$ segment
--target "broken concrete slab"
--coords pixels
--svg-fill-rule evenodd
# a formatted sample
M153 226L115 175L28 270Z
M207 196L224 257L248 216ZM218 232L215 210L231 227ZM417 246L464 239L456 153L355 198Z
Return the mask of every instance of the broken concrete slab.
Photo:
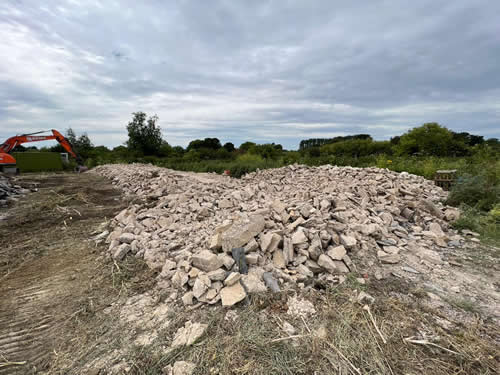
M222 247L225 252L230 252L234 248L245 246L252 239L263 231L265 224L265 218L261 215L252 215L247 217L241 218L233 223L227 230L223 232L222 239Z
M192 265L206 272L213 271L223 266L223 261L215 254L208 250L204 250L192 256Z
M237 303L241 301L246 298L246 293L243 287L240 283L241 282L237 282L232 285L222 288L220 292L223 307L224 306L232 306Z
M194 344L205 332L208 326L207 324L203 324L195 322L195 323L189 320L185 324L184 326L178 329L174 337L171 347L172 349L181 346L190 346Z

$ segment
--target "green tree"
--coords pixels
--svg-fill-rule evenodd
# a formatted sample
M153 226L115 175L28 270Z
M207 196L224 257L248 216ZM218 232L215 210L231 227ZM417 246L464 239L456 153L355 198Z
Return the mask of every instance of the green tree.
M158 155L160 151L163 142L160 128L157 124L159 117L155 115L146 119L147 115L143 112L134 112L132 121L128 123L127 128L129 138L126 143L128 148L133 151L145 155Z
M84 160L88 158L94 146L86 133L84 133L76 139L76 143L74 145L75 150L78 155Z
M93 150L94 146L87 134L88 133L84 133L78 137L72 128L67 128L65 136L71 145L74 151L84 160L85 160L89 157L92 150ZM64 148L58 144L50 149L54 152L67 152Z
M186 151L195 150L207 149L210 150L217 150L221 148L222 148L222 146L219 139L217 138L206 138L203 140L199 140L199 139L191 141L188 146Z
M122 145L121 145L113 148L112 152L115 156L117 161L123 162L128 160L130 156L130 153L128 148Z
M163 141L159 151L159 156L164 157L169 157L173 152L173 150L171 146L165 141Z
M245 152L246 152L252 147L256 146L257 145L253 142L251 142L247 141L247 142L242 143L239 148L241 150Z
M191 141L188 146L187 145L186 151L197 150L203 148L204 144L203 140L197 139L192 141Z
M182 156L185 152L185 150L180 146L174 146L172 149L172 150L174 154L174 155L178 156Z
M394 148L397 155L414 155L414 154L426 156L452 156L460 154L467 148L462 141L456 139L451 131L437 123L427 123L419 127L414 128L401 136L399 143Z
M229 152L233 152L235 149L235 147L233 143L229 142L228 142L223 145L223 148Z
M261 156L262 158L267 159L276 159L282 152L282 146L278 144L279 145L277 145L273 143L271 144L265 144L255 145L255 144L249 147L248 152L248 153Z
M76 146L77 138L75 133L72 128L67 128L65 136L69 142L72 146Z
M390 141L374 141L370 139L351 138L346 140L325 145L321 147L321 153L327 155L343 156L357 158L372 155L387 154L391 154L391 146Z
M390 138L390 142L392 145L396 145L399 144L401 137L399 136L395 136Z

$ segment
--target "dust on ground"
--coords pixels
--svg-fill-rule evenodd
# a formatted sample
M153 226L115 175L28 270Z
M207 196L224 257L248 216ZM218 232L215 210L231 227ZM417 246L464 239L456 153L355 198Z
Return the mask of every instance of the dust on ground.
M334 288L319 284L307 292L286 290L279 293L253 295L233 310L211 305L189 311L176 301L174 296L153 288L155 276L142 262L132 257L119 264L110 260L103 245L97 245L88 239L103 229L101 224L118 213L126 203L107 181L95 175L50 174L22 176L20 183L39 183L40 192L30 194L8 210L8 219L0 223L0 373L85 374L164 374L167 366L182 360L195 363L194 374L460 374L498 374L500 359L500 329L488 312L469 301L445 300L419 280L412 281L390 274L381 280L363 280L362 275L350 275L344 283ZM462 249L450 255L460 273L467 277L478 275L497 286L498 249L478 246L468 249ZM193 345L171 348L174 337L187 320L207 324L206 330ZM302 316L289 314L290 301L306 299L314 303L315 312ZM368 311L357 300L361 290L376 298ZM477 300L491 299L491 293L483 298L479 287ZM445 278L451 286L453 273ZM438 278L433 284L441 285Z

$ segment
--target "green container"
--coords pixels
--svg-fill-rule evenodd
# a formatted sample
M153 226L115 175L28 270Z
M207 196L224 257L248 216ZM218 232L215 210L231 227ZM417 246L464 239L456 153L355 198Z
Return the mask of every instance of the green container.
M63 169L63 165L61 156L59 153L49 152L17 152L12 154L16 160L17 164L17 168L22 172L54 171L59 171Z

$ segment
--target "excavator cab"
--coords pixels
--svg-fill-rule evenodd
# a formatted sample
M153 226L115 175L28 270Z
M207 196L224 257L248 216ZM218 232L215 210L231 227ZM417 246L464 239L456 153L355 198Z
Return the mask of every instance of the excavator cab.
M14 157L12 155L5 153L1 153L0 151L0 172L2 172L8 174L16 174L20 173L16 165L16 161Z

